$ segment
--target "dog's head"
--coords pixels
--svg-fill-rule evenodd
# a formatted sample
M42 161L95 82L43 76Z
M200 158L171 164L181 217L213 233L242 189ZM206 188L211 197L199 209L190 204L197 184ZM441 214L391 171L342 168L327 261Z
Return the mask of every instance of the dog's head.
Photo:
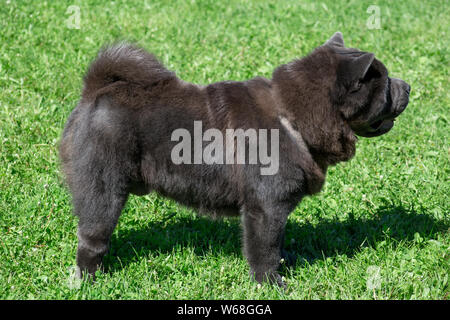
M343 118L357 135L365 137L375 137L386 133L393 127L395 118L404 111L409 101L410 86L403 80L389 77L386 67L371 53L361 51L357 49L345 47L342 34L338 32L321 47L334 56L337 67L335 84L331 91L331 96L334 105L338 107Z

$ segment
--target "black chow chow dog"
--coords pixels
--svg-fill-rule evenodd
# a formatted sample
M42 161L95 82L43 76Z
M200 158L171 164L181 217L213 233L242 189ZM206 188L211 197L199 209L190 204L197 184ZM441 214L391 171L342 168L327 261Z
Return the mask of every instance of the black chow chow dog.
M319 192L323 184L328 166L351 159L355 152L356 136L373 137L387 133L393 126L394 120L408 105L410 86L404 81L389 77L385 66L370 53L344 46L342 34L338 32L329 40L306 57L276 68L271 80L259 77L243 82L226 81L204 86L187 83L179 79L156 60L154 56L137 47L122 44L104 48L90 67L85 77L81 100L68 119L60 145L60 153L63 169L73 197L74 212L79 218L77 263L81 271L93 275L101 263L122 209L130 193L141 195L153 191L176 200L180 203L214 215L241 215L243 224L243 251L250 266L250 275L259 282L266 280L285 285L277 271L283 258L289 257L282 248L287 217L304 196ZM216 128L220 133L228 129L279 129L278 145L279 163L277 173L264 175L260 171L261 164L174 163L170 155L175 144L171 134L180 127L190 133L194 133L194 121L201 121L203 129Z

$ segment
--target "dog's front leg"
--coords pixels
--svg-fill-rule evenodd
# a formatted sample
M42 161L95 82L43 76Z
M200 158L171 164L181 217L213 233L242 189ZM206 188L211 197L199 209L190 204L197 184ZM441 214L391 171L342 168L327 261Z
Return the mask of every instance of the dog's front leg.
M277 271L280 266L282 249L284 238L284 232L289 210L281 210L275 206L264 210L260 209L250 209L244 210L243 217L243 227L244 231L243 236L243 249L250 266L250 274L258 282L268 281L277 284L282 287L286 287Z

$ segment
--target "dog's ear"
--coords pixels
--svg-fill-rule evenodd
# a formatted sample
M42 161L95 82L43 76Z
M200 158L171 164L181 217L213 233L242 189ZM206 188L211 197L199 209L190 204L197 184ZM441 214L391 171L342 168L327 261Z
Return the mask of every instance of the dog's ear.
M342 33L340 32L336 32L325 44L325 45L332 46L345 47L345 46Z
M365 76L375 57L373 53L364 53L358 57L352 59L350 70L353 75L353 79L361 79Z
M372 63L375 57L373 53L364 52L358 56L348 55L343 55L344 58L339 67L338 75L340 79L347 83L351 83L351 82L359 79L363 79Z

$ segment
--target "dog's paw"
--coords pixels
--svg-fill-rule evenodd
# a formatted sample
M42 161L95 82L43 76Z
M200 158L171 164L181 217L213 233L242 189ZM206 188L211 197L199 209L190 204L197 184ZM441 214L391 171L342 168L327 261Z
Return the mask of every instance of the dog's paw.
M252 278L259 283L263 283L264 282L277 285L281 288L285 289L287 288L285 283L282 278L278 273L278 272L273 271L267 272L257 272L251 271L250 273Z

